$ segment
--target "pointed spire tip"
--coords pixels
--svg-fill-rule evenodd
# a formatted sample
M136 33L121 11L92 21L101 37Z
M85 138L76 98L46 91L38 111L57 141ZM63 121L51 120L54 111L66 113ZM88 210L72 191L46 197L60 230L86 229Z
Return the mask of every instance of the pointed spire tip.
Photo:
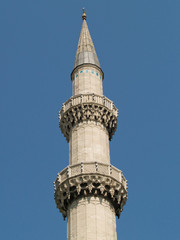
M95 49L92 39L90 35L86 20L86 15L84 9L83 10L82 15L82 19L83 19L81 31L77 48L75 60L74 64L73 71L79 66L85 64L91 64L96 66L101 69L100 65Z
M82 10L83 11L82 18L84 20L86 20L86 15L84 7Z

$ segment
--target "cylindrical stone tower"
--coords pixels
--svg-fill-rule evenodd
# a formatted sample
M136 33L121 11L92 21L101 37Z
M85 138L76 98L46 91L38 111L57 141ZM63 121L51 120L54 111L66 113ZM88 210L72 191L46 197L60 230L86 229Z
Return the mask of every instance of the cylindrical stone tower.
M119 217L127 198L127 182L120 170L112 166L110 162L109 142L116 130L118 111L111 100L103 96L103 88L102 83L104 75L99 63L95 50L87 25L85 12L83 11L82 18L83 22L80 36L73 70L71 74L71 78L73 86L73 96L63 104L59 114L60 124L60 128L69 143L69 166L59 173L55 182L55 200L58 207L64 218L67 218L67 240L117 240L116 225L116 216Z

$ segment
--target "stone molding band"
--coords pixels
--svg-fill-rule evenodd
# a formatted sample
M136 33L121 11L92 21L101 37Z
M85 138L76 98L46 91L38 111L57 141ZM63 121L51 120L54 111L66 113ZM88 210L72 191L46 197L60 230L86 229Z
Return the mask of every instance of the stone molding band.
M115 210L115 212L118 217L119 218L127 199L127 182L124 177L120 170L116 169L122 176L116 176L116 178L112 177L110 171L109 174L104 174L103 171L98 171L98 166L105 164L94 163L94 166L97 166L97 173L86 173L92 170L89 164L85 168L90 170L80 174L70 177L70 168L66 168L67 172L67 176L62 182L62 177L65 170L59 173L57 178L54 184L55 188L55 199L57 206L65 219L66 217L68 208L72 202L80 197L95 196L102 196L111 202ZM76 166L83 168L82 163Z
M101 96L93 94L86 94L84 95L80 95L70 98L63 106L59 113L59 125L62 132L66 138L69 143L69 141L70 133L72 128L78 124L82 122L93 121L100 123L107 129L109 136L110 141L116 130L117 126L117 121L118 111L117 109L111 101L103 96Z

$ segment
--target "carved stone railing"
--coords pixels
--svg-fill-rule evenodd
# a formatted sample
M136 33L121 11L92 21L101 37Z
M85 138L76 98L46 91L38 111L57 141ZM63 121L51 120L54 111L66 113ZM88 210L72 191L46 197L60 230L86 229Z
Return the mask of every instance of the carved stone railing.
M60 127L61 130L68 142L71 129L78 123L86 121L94 121L98 122L102 124L106 127L109 134L110 141L112 137L115 132L117 127L117 123L118 111L112 101L111 101L107 98L103 96L92 94L82 94L70 98L69 100L64 103L59 113Z
M70 165L64 169L59 173L58 172L57 178L55 182L55 190L56 188L56 182L58 182L58 184L66 180L67 178L79 175L80 174L92 173L96 173L108 175L116 179L116 180L121 182L125 189L127 189L127 182L122 172L122 171L111 165L98 162L83 162L78 164L72 165Z
M74 96L69 99L63 104L61 109L60 112L60 116L61 116L71 107L79 104L86 103L96 103L102 105L106 107L110 110L114 112L113 113L117 118L118 114L118 110L115 106L113 102L106 97L104 96L93 94L80 94L75 96Z
M127 182L124 176L121 171L114 167L110 165L101 163L93 162L88 162L69 166L59 173L55 182L54 181L55 193L55 198L57 206L62 213L65 219L67 215L67 210L69 205L75 200L79 197L93 195L98 196L102 196L110 201L113 205L115 209L116 215L119 217L125 203L127 199Z

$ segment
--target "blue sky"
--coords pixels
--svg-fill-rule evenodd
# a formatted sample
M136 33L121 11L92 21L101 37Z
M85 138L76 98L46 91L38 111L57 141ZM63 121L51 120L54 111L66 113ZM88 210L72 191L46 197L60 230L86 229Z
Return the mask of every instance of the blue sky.
M104 83L104 95L113 100L119 110L118 129L110 144L111 160L112 164L121 169L128 180L129 190L127 203L121 216L117 223L118 239L129 240L171 239L180 240L179 220L180 210L179 204L180 194L179 183L180 161L180 93L180 0L128 0L124 1L86 0L67 1L49 0L0 0L0 123L0 186L1 191L0 204L0 239L36 240L43 239L66 239L66 225L56 207L53 197L53 183L57 173L68 165L68 144L58 128L58 112L62 105L72 94L70 75L73 65L82 22L81 17L81 8L86 8L88 26L105 76Z

